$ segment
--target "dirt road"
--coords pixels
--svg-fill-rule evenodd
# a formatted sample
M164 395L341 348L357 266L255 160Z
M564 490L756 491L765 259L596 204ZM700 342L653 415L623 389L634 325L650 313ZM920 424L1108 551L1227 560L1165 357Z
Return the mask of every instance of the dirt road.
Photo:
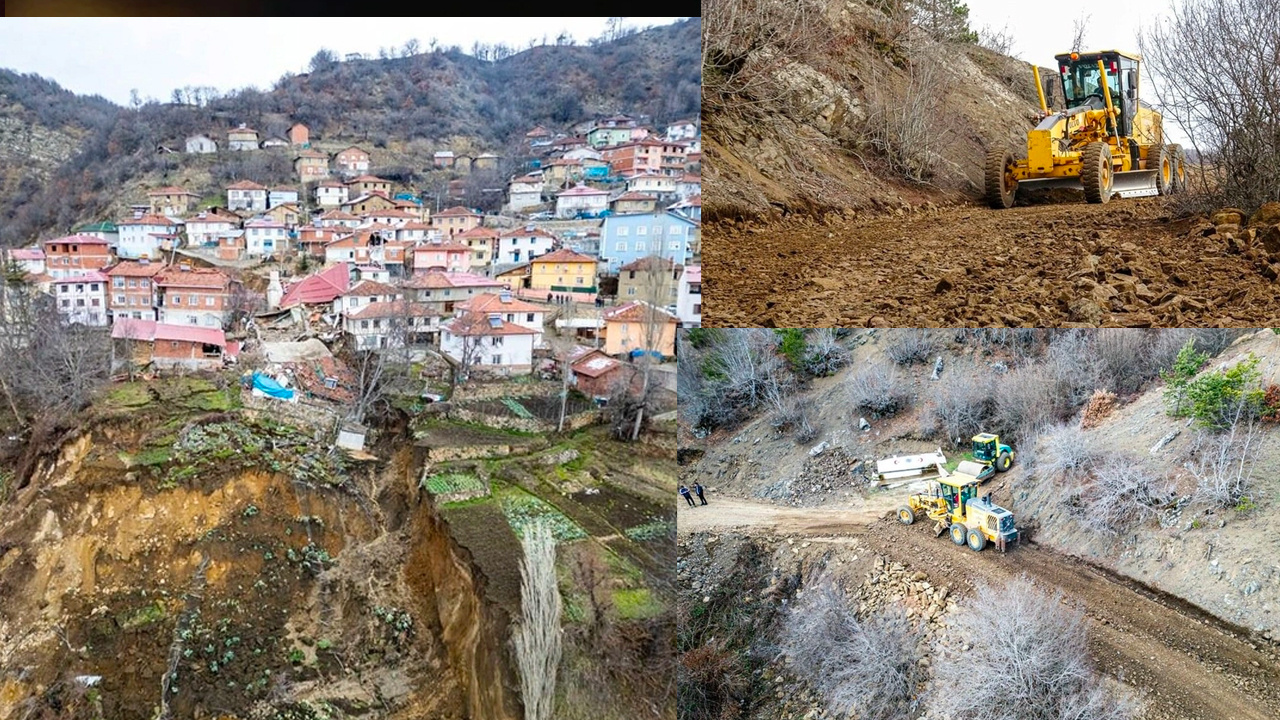
M1004 554L989 550L978 554L934 536L922 522L908 527L883 517L880 507L792 509L721 497L706 507L679 509L679 533L732 530L806 535L818 542L823 538L856 535L862 543L913 569L926 572L933 583L968 586L968 578L980 577L998 581L1024 575L1043 587L1061 590L1067 602L1081 604L1089 618L1090 652L1101 670L1138 688L1149 700L1147 718L1163 720L1266 720L1280 717L1280 669L1265 646L1257 650L1243 633L1182 602L1101 569L1027 542Z
M1072 323L1125 326L1252 326L1280 316L1280 297L1271 281L1259 273L1262 251L1256 247L1233 249L1231 241L1195 220L1171 220L1159 198L1117 200L1102 206L1077 201L1027 206L998 211L978 206L951 207L897 217L822 221L801 219L766 227L708 226L703 244L704 265L715 269L705 287L704 325L710 326L1019 326L1054 327Z

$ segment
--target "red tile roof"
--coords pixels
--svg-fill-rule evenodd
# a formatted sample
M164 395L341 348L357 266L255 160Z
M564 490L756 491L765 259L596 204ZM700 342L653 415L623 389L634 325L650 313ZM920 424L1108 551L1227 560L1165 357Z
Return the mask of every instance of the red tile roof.
M535 257L530 261L534 263L547 262L588 262L593 263L597 262L596 258L577 253L566 248L562 248L553 252Z
M10 251L11 258L15 261L26 261L41 260L45 259L45 252L40 248L16 248Z
M326 154L311 149L307 149L299 153L295 158L309 158L324 159L327 161L328 158Z
M404 287L415 289L433 289L475 287L486 287L501 288L504 284L490 278L471 273L452 273L440 271L430 271L424 274L413 276L404 283Z
M461 206L453 206L455 207L448 208L435 214L435 217L471 216L476 217L482 217L480 214L476 213L469 209Z
M231 279L219 270L211 268L194 268L186 270L170 266L167 272L155 278L157 285L164 287L199 287L204 288L227 289Z
M164 263L156 262L122 261L104 271L106 275L112 277L152 277L168 269Z
M396 209L384 209L382 210L375 210L365 213L364 217L385 217L410 219L419 217L418 213L412 213L404 210Z
M233 184L226 186L226 190L260 190L265 191L266 187L257 183L247 180L242 180Z
M88 245L93 244L108 245L107 241L101 238L94 236L77 234L43 241L44 245L55 244L75 244Z
M616 198L615 201L654 201L657 199L651 195L650 195L636 191L631 191L623 194Z
M346 314L349 319L365 319L404 316L409 315L415 317L437 317L440 313L426 305L408 302L403 300L389 302L383 301L371 303L363 306L352 312Z
M409 221L399 227L398 230L421 230L425 231L434 229L432 225L419 221ZM465 233L458 236L461 237L465 235Z
M494 229L481 226L477 226L454 236L454 239L495 239L499 237L499 233Z
M346 182L349 184L364 182L374 182L391 184L391 181L367 174L352 178Z
M648 322L651 316L649 311L653 313L652 317L669 324L677 322L676 316L663 309L652 305L644 301L635 301L606 311L603 316L606 321L635 322Z
M54 279L53 282L58 284L65 283L77 283L94 282L105 283L108 279L104 274L98 271L95 271L69 277Z
M519 312L523 313L536 312L540 313L545 312L544 308L523 301L509 295L507 301L503 301L501 294L489 293L482 293L460 303L455 307L475 312L491 313L496 312Z
M414 247L414 252L427 251L464 252L471 252L471 247L461 244L440 242L442 243L430 243L422 245L418 245Z
M572 363L571 366L574 373L580 375L595 378L605 374L622 365L619 361L594 350L591 354Z
M516 237L520 238L529 237L547 237L556 240L557 236L547 231L537 228L530 230L521 229L503 232L500 237L507 238Z
M215 210L202 212L190 218L185 221L188 225L192 223L224 223L239 224L242 218L229 214L225 214Z
M146 341L150 342L154 339L157 321L151 320L144 320L125 317L115 319L112 329L112 337L116 339L126 339Z
M652 269L656 262L660 269L667 270L672 270L675 266L673 260L665 257L645 256L624 265L618 269L622 271L635 271L646 272Z
M516 324L503 321L494 326L489 320L488 315L484 314L468 312L448 323L445 327L452 333L456 335L476 336L517 335L536 335L539 331Z
M329 303L349 290L350 272L348 264L340 263L332 267L303 279L290 285L281 300L280 307L285 308L299 304Z
M159 341L181 341L215 345L221 347L226 347L225 332L220 328L214 328L186 325L181 325L161 323L156 323L154 331L154 340Z
M580 184L558 193L557 197L570 196L568 197L581 196L609 195L607 191L594 189Z
M362 280L344 294L346 296L395 296L400 294L399 289L383 283L372 280Z
M118 227L131 226L174 226L178 223L162 215L150 214L146 214L139 218L123 220L117 223Z
M339 210L330 210L319 217L320 220L361 220L358 216Z

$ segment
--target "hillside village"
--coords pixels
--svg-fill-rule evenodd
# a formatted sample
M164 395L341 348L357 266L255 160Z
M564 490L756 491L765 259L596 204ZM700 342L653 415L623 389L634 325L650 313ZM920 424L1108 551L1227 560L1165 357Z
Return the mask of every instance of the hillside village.
M501 213L489 214L453 203L468 173L497 168L498 155L437 151L431 169L453 174L446 198L378 177L369 152L355 144L326 153L305 125L296 122L284 136L262 136L246 124L185 138L184 152L220 158L250 152L292 156L295 183L268 186L246 177L226 184L219 196L205 198L180 186L157 187L130 201L130 216L75 226L71 233L3 252L10 308L15 292L49 304L69 323L109 329L118 351L113 369L195 370L220 368L272 342L321 339L335 349L347 342L356 351L402 349L444 358L456 376L557 376L558 366L570 363L569 384L603 403L636 356L673 357L675 328L700 325L700 140L697 120L673 122L659 132L635 118L617 114L556 129L533 127L522 138L521 174L511 176Z

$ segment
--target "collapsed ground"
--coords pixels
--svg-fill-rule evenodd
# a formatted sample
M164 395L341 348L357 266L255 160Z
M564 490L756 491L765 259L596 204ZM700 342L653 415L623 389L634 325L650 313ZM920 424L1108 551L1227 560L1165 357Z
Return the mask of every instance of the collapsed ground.
M717 223L707 227L703 250L707 264L723 269L705 289L704 325L716 327L868 327L985 326L1056 327L1076 324L1129 327L1242 326L1269 324L1280 315L1275 283L1266 273L1267 250L1256 240L1243 241L1220 234L1204 219L1175 219L1158 198L1119 200L1100 206L1069 198L1065 202L1015 207L1002 212L975 205L935 208L923 203L900 215L869 217L828 213L824 219L797 216L770 224Z

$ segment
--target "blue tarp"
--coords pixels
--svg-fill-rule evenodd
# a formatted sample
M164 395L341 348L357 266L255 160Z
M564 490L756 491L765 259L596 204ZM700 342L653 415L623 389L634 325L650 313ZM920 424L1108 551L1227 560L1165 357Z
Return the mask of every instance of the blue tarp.
M253 378L253 385L254 389L258 390L269 396L287 400L293 399L295 392L291 389L286 389L270 377L259 373L254 373Z
M642 349L634 349L630 351L630 355L632 358L636 358L646 354L646 353L661 360L663 357L662 353L657 351L646 351Z

